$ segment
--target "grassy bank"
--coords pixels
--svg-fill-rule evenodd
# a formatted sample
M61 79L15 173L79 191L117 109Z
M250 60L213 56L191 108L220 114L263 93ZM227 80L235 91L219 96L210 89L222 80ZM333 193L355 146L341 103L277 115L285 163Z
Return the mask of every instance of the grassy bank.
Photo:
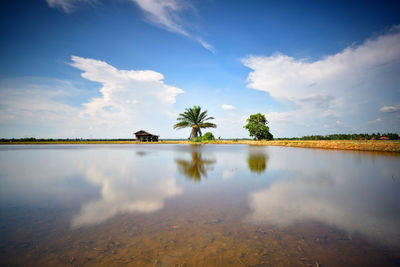
M332 149L348 150L367 151L394 152L400 153L400 140L370 140L366 141L352 140L285 140L263 141L241 140L218 140L214 141L211 141L199 143L195 143L188 141L160 141L155 144L242 144L268 146L279 146L296 147L309 148ZM0 142L0 144L6 145L13 144L17 145L20 144L27 144L31 145L40 144L110 144L147 144L134 141L92 141L45 141L23 142Z

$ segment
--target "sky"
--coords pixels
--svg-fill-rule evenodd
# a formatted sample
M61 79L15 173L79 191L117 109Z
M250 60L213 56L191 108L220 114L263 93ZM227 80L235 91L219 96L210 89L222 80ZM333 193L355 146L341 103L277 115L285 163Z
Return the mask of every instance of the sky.
M284 1L150 0L4 0L0 5L0 138L134 138L133 133L141 129L159 135L161 139L190 137L190 129L173 130L176 119L186 108L198 105L214 118L217 129L204 129L221 138L248 138L248 132L243 127L251 114L262 113L267 117L271 133L276 137L297 137L314 134L391 132L400 133L400 1Z

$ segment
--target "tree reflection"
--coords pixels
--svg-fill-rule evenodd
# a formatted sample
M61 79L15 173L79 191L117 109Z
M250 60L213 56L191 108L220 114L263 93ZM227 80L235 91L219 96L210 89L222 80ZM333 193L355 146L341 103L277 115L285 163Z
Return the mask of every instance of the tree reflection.
M194 181L195 182L200 182L202 177L202 176L207 177L207 171L211 169L212 165L216 163L216 160L204 159L203 160L202 156L200 152L193 151L191 154L191 160L175 159L175 161L178 167L178 170L186 177Z
M267 166L268 156L265 152L261 151L251 151L247 160L248 162L248 166L251 172L254 172L259 174L263 173L266 169Z

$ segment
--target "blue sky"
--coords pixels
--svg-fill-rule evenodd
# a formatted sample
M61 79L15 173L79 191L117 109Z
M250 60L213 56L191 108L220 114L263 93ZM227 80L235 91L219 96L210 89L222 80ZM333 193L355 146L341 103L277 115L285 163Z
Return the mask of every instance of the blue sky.
M0 94L0 137L130 138L136 130L144 129L166 138L188 138L190 130L176 130L172 128L178 114L188 107L199 105L214 117L218 128L210 130L218 137L227 138L249 137L244 127L248 115L260 112L266 115L271 131L275 137L288 137L315 134L373 132L400 132L400 5L398 1L211 1L167 0L52 0L22 1L3 1L0 5Z

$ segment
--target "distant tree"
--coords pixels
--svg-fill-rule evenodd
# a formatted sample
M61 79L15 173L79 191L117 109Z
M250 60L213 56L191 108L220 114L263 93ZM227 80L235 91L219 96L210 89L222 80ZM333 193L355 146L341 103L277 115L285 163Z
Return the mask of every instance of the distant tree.
M198 135L202 136L201 128L217 128L216 124L205 121L207 121L215 118L211 117L207 117L207 110L201 112L201 107L199 106L195 106L192 108L186 108L184 113L179 114L179 116L177 119L179 122L174 125L174 129L183 129L181 128L191 127L192 129L189 139L193 139L197 137Z
M258 114L250 115L250 116L247 120L248 124L243 127L245 128L249 131L249 135L255 137L256 140L266 139L267 140L271 140L273 139L273 135L269 132L269 127L267 126L268 122L263 114L257 113Z

